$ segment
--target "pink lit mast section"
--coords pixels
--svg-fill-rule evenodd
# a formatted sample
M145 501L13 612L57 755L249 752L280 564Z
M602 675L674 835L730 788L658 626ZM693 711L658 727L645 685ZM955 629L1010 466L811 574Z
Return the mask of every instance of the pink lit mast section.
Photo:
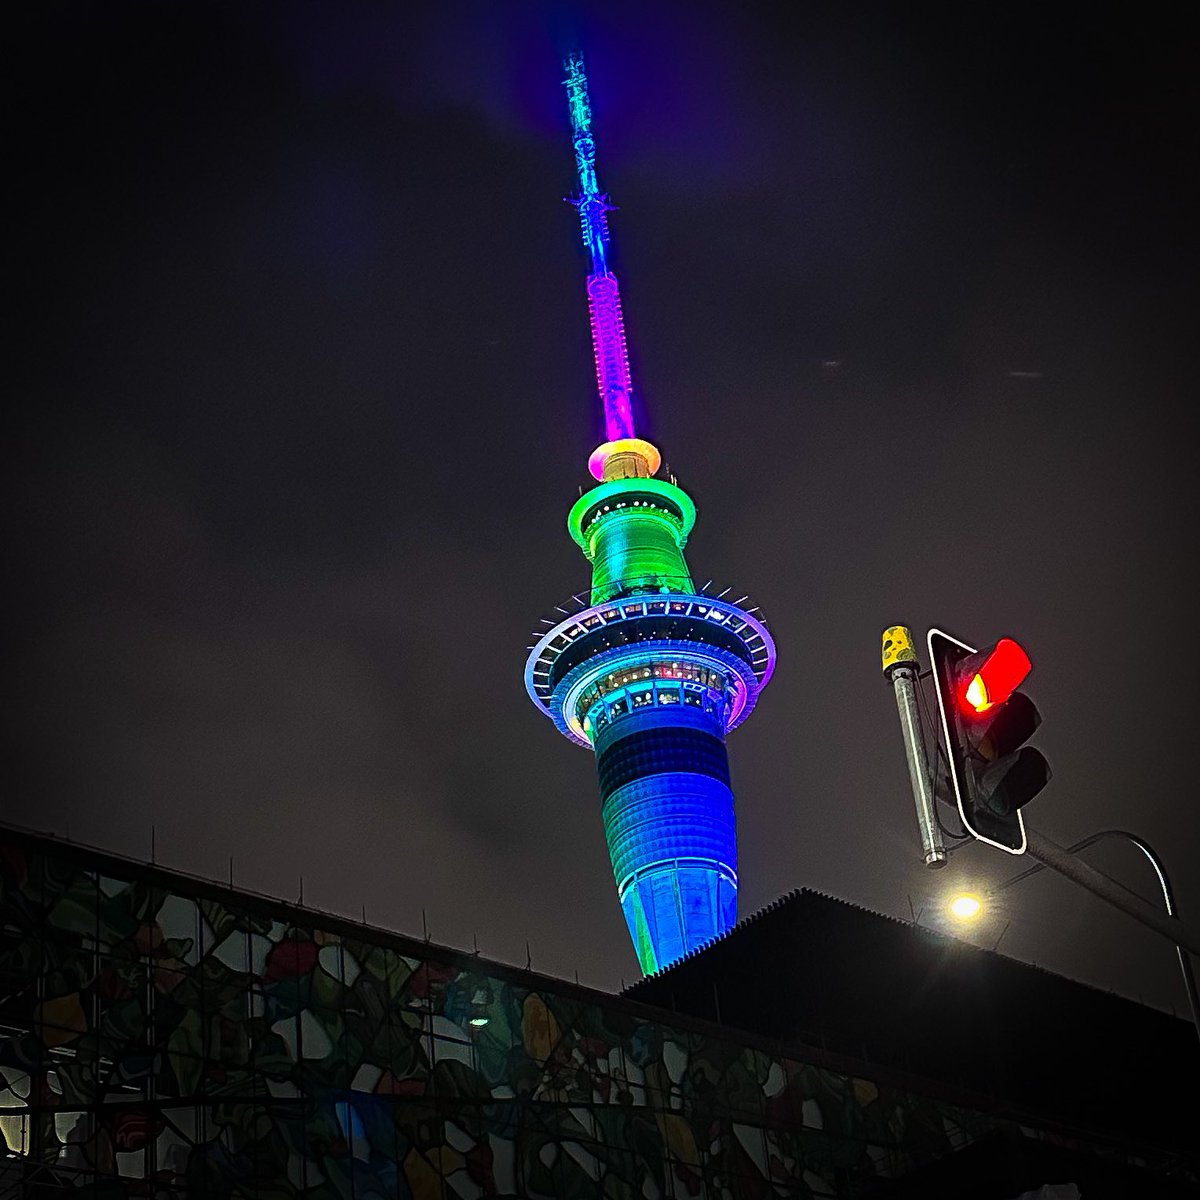
M604 412L606 441L611 442L636 438L632 409L632 387L617 277L608 269L606 260L609 238L607 212L611 210L607 194L600 192L595 169L595 145L591 130L591 114L582 55L574 52L566 60L567 77L564 81L568 92L574 148L580 187L579 195L570 199L579 212L584 243L590 253L592 268L586 283L598 386Z

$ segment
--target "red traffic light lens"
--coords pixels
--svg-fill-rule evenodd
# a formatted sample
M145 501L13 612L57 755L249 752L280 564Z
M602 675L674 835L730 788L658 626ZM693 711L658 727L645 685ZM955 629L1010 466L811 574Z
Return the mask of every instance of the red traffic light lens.
M980 715L1005 702L1020 685L1031 670L1032 664L1024 649L1014 639L1004 638L999 640L978 665L964 673L961 694L963 706L969 714Z

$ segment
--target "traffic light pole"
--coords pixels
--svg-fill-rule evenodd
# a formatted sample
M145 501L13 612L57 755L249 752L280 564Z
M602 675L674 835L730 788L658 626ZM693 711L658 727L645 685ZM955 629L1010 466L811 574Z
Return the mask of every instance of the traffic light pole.
M894 625L883 633L883 671L895 694L922 845L923 861L927 867L937 868L946 865L947 855L936 818L934 793L924 754L916 692L919 669L908 628Z
M1175 916L1165 914L1047 837L1026 827L1027 852L1045 866L1056 871L1142 923L1184 950L1200 956L1200 934Z
M930 630L928 638L953 785L964 827L976 839L1016 854L1026 852L1041 864L1008 880L998 891L1011 886L1047 866L1169 940L1177 951L1194 1025L1200 1035L1200 1001L1188 953L1200 955L1200 933L1178 917L1170 884L1161 860L1143 839L1123 831L1102 831L1068 849L1024 826L1018 809L1043 787L1051 774L1043 756L1029 747L1014 751L1037 727L1040 720L1035 707L1016 689L1032 665L1023 649L1011 639L1001 639L989 652L980 652L939 630ZM895 693L926 866L944 866L947 857L935 811L937 798L925 758L917 699L919 663L908 627L895 625L882 632L882 672ZM1078 857L1075 852L1106 836L1124 836L1143 852L1155 870L1164 896L1165 914ZM961 737L956 719L953 732L947 717L955 703L982 711L1001 708L982 735L991 740L991 753L985 756ZM992 804L998 786L971 774L974 758L990 759L992 771L1011 762L1005 779L1020 776L1007 794L1000 790L1003 807ZM979 824L994 811L1013 819L1019 839L1002 826L996 840L980 832ZM1021 699L1025 704L1000 732L1011 706ZM963 802L963 788L973 800L972 825ZM986 792L982 808L971 788Z
M1105 830L1086 838L1069 848L1059 847L1048 839L1027 830L1028 852L1039 860L1039 864L1006 881L996 891L1005 890L1048 866L1061 872L1173 941L1183 978L1194 1027L1200 1036L1200 997L1188 951L1196 949L1185 940L1189 934L1194 941L1196 935L1179 920L1175 905L1173 891L1163 863L1150 845L1141 837L1123 830ZM1129 841L1143 853L1155 870L1163 896L1167 918L1165 923L1156 909L1146 906L1158 920L1151 925L1140 912L1134 912L1131 904L1143 905L1140 898L1077 858L1077 852L1107 837L1120 837ZM1107 887L1103 892L1080 878L1083 871L1090 872ZM1047 860L1045 853L1048 848L1051 855L1060 858L1070 871ZM1111 889L1120 902L1109 895L1107 889Z
M934 811L935 802L926 765L923 760L923 753L916 696L917 670L900 666L891 673L891 680L898 708L922 844L923 860L927 867L940 867L946 864L947 856Z

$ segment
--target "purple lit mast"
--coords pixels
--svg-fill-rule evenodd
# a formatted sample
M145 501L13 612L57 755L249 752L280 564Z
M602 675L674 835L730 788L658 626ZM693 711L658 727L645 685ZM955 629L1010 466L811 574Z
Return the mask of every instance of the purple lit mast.
M580 188L578 196L571 198L579 213L584 244L590 253L592 269L586 283L599 393L604 411L606 440L613 442L636 438L632 409L632 387L617 277L607 267L607 253L609 238L607 214L613 207L600 189L595 168L595 145L591 130L591 113L582 55L574 52L566 61L566 80L573 140Z

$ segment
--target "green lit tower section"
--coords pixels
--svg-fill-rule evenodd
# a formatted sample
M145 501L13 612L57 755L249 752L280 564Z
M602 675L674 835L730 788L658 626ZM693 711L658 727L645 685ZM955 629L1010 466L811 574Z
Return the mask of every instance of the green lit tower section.
M566 737L595 753L600 794L600 813L620 904L643 972L656 971L729 929L736 919L737 865L735 816L725 737L750 714L775 665L774 643L757 609L695 586L683 552L697 516L692 499L673 482L658 478L660 452L635 432L631 381L617 278L609 266L608 197L598 188L587 86L581 55L570 56L565 67L579 188L575 203L591 262L586 289L606 440L589 456L589 471L598 482L570 510L567 528L591 567L591 587L556 608L530 648L524 679L530 696Z

